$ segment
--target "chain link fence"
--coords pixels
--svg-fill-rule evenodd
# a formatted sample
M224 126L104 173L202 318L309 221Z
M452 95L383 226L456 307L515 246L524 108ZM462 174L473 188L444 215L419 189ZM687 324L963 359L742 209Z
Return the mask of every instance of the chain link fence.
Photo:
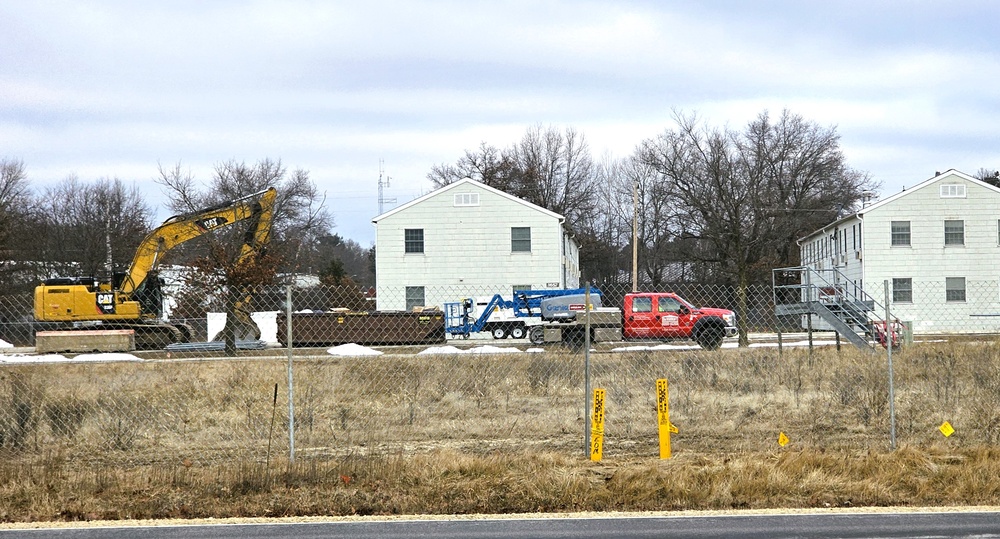
M325 459L448 448L464 452L551 451L583 456L587 448L587 386L607 390L604 458L654 458L658 455L656 379L669 379L674 452L776 451L779 433L785 433L792 443L835 449L887 449L889 445L889 379L885 350L860 350L823 331L806 335L802 316L776 317L770 287L751 288L741 309L738 291L726 287L685 284L668 287L696 305L735 309L742 336L727 338L718 350L705 350L691 340L598 340L585 347L556 342L535 343L519 332L452 333L448 310L464 305L473 320L494 294L513 295L513 290L445 289L400 291L391 301L406 305L406 312L374 312L378 301L364 290L322 287L270 288L255 293L254 318L261 330L261 347L239 347L233 356L207 343L225 325L222 313L183 319L192 330L191 346L127 353L33 353L35 330L30 296L0 297L0 444L0 457L28 462L55 454L74 462L134 466L163 463L190 466L237 460L265 461L294 454L296 459ZM963 283L964 300L958 298L955 286L896 283L890 302L895 317L912 323L913 341L894 355L897 427L900 443L996 443L1000 437L1000 348L995 337L1000 311L998 283ZM627 288L601 289L603 307L622 308ZM947 420L957 432L946 440L937 428ZM936 301L933 311L919 308Z

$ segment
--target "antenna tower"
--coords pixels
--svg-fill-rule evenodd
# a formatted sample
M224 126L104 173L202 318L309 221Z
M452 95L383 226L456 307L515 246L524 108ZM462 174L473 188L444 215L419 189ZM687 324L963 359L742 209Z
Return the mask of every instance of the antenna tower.
M384 160L380 159L379 162L378 198L378 202L379 216L384 212L384 204L387 203L394 204L397 200L394 198L384 198L384 188L389 187L391 178L387 175L384 174Z

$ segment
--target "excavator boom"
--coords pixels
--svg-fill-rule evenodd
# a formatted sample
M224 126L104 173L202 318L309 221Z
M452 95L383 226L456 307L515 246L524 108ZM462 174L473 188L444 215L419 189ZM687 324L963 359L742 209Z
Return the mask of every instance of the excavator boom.
M247 232L255 237L254 243L248 247L245 241L240 256L241 260L253 252L262 249L268 238L276 190L273 188L202 210L170 217L160 226L147 235L137 249L126 277L122 283L120 291L129 295L142 285L150 271L156 268L164 254L178 245L220 228L248 219L252 220ZM263 236L258 238L259 230L263 230Z

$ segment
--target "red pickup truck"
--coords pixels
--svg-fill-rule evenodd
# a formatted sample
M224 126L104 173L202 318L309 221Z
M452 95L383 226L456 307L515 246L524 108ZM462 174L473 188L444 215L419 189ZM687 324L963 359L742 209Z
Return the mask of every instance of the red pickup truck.
M655 339L659 340L690 339L698 343L702 348L710 350L718 349L725 337L731 337L737 334L735 313L731 310L715 308L697 308L676 294L665 292L638 292L626 294L623 307L623 334L626 339Z

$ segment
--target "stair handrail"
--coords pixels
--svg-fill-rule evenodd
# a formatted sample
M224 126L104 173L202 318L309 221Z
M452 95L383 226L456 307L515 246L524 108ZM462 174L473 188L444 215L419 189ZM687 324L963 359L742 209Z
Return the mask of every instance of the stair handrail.
M779 296L785 299L786 294L779 294L779 290L799 290L799 303L816 302L850 308L845 310L856 323L867 325L882 318L877 313L886 313L886 307L862 288L854 286L852 281L846 275L836 268L820 269L804 266L777 268L772 271L772 287L775 306L786 304L779 302ZM778 284L778 273L797 273L799 283ZM864 312L864 317L858 317L856 311ZM846 284L851 284L852 291L848 291ZM830 274L833 279L825 277ZM856 309L859 305L865 308Z

